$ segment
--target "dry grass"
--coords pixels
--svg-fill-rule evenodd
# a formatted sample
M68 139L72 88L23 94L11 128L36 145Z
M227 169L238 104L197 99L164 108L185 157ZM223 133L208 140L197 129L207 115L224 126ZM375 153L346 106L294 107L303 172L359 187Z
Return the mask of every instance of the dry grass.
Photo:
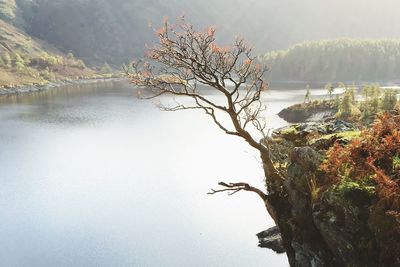
M0 87L27 84L38 83L42 81L40 79L33 77L29 75L18 73L12 71L6 70L0 68Z
M91 78L96 75L95 71L89 68L74 58L69 58L63 53L58 50L53 46L39 40L32 38L22 31L0 19L0 56L4 53L11 55L17 53L25 59L24 69L18 69L14 66L0 66L0 87L10 87L43 83L49 81L70 79ZM49 63L45 61L46 57L57 58L63 59L55 63ZM31 63L36 59L40 59L48 65L43 66Z

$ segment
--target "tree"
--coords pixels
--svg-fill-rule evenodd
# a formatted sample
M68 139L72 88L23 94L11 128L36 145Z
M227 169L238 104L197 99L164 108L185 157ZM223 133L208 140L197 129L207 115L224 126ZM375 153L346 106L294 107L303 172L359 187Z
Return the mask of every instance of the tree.
M351 94L350 93L346 91L339 106L339 117L346 118L350 117L352 114L352 110L353 106L352 103Z
M385 90L384 90L380 105L382 110L387 111L395 110L394 109L397 103L397 90L391 89L387 89Z
M347 85L346 84L342 82L338 82L337 88L338 88L346 90L347 89Z
M369 100L370 95L371 97L371 91L372 87L368 85L369 86L364 86L362 89L362 93L364 97L364 99L367 103Z
M354 104L356 100L355 91L356 86L354 84L348 88L347 91L350 95L351 99L353 105Z
M215 29L211 27L202 32L195 31L193 27L183 19L176 25L171 24L166 20L161 28L155 30L156 34L159 39L159 44L148 51L147 56L148 62L139 61L132 63L133 71L129 75L133 84L147 89L140 91L140 98L151 99L164 95L183 96L192 100L192 105L185 105L178 103L173 106L158 105L163 110L169 111L188 110L200 110L210 117L215 124L227 134L239 137L246 141L250 146L258 150L266 171L268 188L269 193L279 191L283 178L275 168L270 156L269 146L262 140L258 140L249 132L255 130L260 134L259 138L266 138L267 130L261 115L265 108L260 99L263 92L268 88L262 77L268 68L257 63L257 57L251 55L251 50L242 39L237 38L232 47L222 47L217 44L215 38ZM200 91L199 84L208 86L223 97L224 101L220 104ZM224 117L229 119L229 123L225 123Z
M204 112L218 128L227 134L241 138L253 148L258 151L264 170L267 191L252 186L245 182L230 183L220 182L220 188L211 190L210 194L225 192L232 194L242 191L254 192L261 198L268 212L279 228L282 239L282 245L292 266L299 266L304 261L304 257L299 260L296 256L297 247L293 246L293 242L299 242L310 250L309 263L314 255L328 255L325 262L332 262L330 250L323 242L317 229L311 221L311 216L302 221L306 227L291 223L293 203L290 198L290 186L284 183L286 173L280 169L274 160L277 156L274 152L272 143L268 136L268 129L262 116L265 108L261 100L262 93L267 89L267 85L263 78L264 74L268 69L257 62L257 57L253 56L249 47L245 43L243 39L236 38L232 46L221 46L217 44L215 35L216 31L212 26L204 31L197 31L182 18L177 24L172 24L165 20L162 27L154 30L158 39L158 44L150 48L145 60L134 61L130 67L125 69L133 84L141 88L138 92L140 99L155 99L161 96L169 95L175 100L174 104L158 104L159 108L166 111L197 110ZM206 85L215 93L211 98L200 86ZM316 236L314 240L304 239L300 236ZM186 98L185 102L180 102L181 98ZM216 99L215 94L221 97ZM314 246L315 243L323 245ZM299 231L304 231L299 235Z
M329 96L330 100L332 100L332 96L334 92L335 88L331 83L329 83L325 85L325 89L326 89Z
M304 103L306 103L310 102L311 93L310 88L310 87L311 86L307 85L306 93L304 99Z
M371 89L371 98L369 102L368 104L367 102L367 108L369 108L371 112L371 114L375 114L378 113L381 94L381 89L379 85L373 85Z
M355 102L355 93L353 88L347 88L338 106L338 110L337 117L347 119L354 119L360 115L361 115L361 113L357 106Z

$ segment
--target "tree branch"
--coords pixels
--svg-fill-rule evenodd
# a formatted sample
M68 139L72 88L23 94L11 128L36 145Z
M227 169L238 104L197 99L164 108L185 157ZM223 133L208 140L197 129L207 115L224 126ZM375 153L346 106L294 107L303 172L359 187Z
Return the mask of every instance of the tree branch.
M248 183L241 182L237 183L230 183L220 182L217 184L223 187L222 189L210 189L212 190L206 194L213 195L218 193L227 192L229 196L237 193L241 191L246 191L256 193L262 200L263 201L266 208L271 217L275 220L277 218L276 213L269 201L269 196L266 194L261 190L248 184Z
M236 183L231 183L219 182L218 185L219 185L226 188L217 190L211 189L211 192L207 193L211 195L222 192L230 192L229 195L232 195L242 190L247 191L253 192L259 195L263 200L267 198L267 195L261 190L252 186L251 186L247 183L242 182Z

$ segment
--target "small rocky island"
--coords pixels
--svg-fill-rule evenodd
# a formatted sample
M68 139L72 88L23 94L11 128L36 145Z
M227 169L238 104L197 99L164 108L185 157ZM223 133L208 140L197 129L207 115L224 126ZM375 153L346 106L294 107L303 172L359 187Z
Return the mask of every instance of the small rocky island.
M278 113L279 116L288 122L293 123L297 123L301 122L310 121L320 120L334 115L338 112L338 108L332 103L325 101L320 102L316 102L311 104L305 103L297 104L284 109Z

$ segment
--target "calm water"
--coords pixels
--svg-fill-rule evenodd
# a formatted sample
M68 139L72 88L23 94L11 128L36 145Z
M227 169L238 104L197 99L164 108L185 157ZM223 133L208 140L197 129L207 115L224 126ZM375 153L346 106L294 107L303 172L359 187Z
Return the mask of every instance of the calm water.
M248 181L262 188L263 176L255 152L239 139L225 135L200 112L161 112L150 102L136 100L131 86L119 84L75 86L29 95L0 98L0 258L1 266L276 266L288 266L285 257L257 247L256 233L274 224L268 218L261 202L255 195L244 193L229 197L225 195L210 196L205 194L220 181ZM304 92L292 90L271 90L267 95L269 124L273 127L286 125L276 115L283 107L302 100Z

